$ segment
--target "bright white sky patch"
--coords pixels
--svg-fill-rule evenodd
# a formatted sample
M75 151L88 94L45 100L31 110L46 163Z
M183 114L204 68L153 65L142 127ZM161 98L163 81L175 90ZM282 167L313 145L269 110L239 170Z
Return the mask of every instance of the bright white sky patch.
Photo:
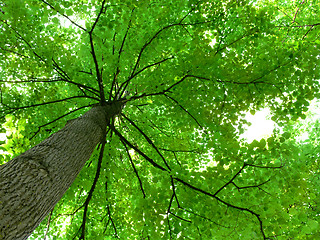
M252 123L252 125L247 127L247 131L240 136L240 138L244 139L248 142L250 143L254 140L260 140L260 139L269 137L272 133L274 128L275 128L275 122L271 120L269 120L270 113L269 109L264 109L262 110L257 112L253 115L249 113L247 113L246 118L246 120Z
M6 139L6 133L0 133L0 141L5 141Z
M302 131L300 136L299 136L295 139L302 142L308 139L309 137L308 129L305 129L310 123L313 123L320 119L320 103L319 99L315 99L310 102L310 104L309 109L307 113L307 118L301 121L304 123L304 128L303 126L300 130L304 129L304 130L304 132Z
M4 141L8 138L6 138L6 133L0 133L0 141ZM0 155L5 154L5 152L4 151L0 149Z

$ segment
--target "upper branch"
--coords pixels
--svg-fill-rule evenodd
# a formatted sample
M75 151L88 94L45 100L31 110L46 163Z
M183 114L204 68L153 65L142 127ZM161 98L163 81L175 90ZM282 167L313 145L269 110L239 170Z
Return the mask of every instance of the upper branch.
M99 13L95 21L92 26L91 30L88 32L89 34L90 41L91 53L94 63L96 71L97 79L99 87L100 98L100 102L102 105L105 101L105 96L104 92L103 83L101 72L99 68L99 63L98 65L97 57L95 51L93 40L93 32L97 23L98 23L100 17L103 12L106 0L102 1L102 5Z
M16 107L11 107L3 103L1 98L1 104L6 107L10 110L18 110L30 108L46 105L50 104L54 104L55 103L67 101L72 99L81 98L90 98L95 100L99 100L93 97L87 96L72 96L74 97L70 97L62 99L42 103L29 105L28 106Z
M43 83L64 82L66 82L74 85L81 89L88 90L86 91L90 92L98 97L100 96L96 93L99 93L99 91L91 87L75 82L71 80L65 79L59 77L57 78L52 78L54 79L47 78L43 79L39 78L32 78L29 80L10 81L4 80L0 80L0 82L5 83L12 83L16 84L25 83L32 83L36 82ZM95 100L100 100L96 98L95 98Z
M214 20L210 21L201 22L189 23L181 23L181 21L180 21L177 23L171 24L164 27L157 31L141 48L134 66L130 76L129 76L128 80L121 84L121 89L123 86L122 93L126 89L131 80L137 75L136 72L140 62L142 56L145 50L161 33L166 30L173 27L180 26L184 27L185 26L192 26L210 23L214 21ZM149 65L147 68L150 67Z
M111 100L112 93L116 83L117 77L120 72L119 64L120 64L121 55L123 51L123 49L128 33L131 26L132 19L130 18L127 28L126 32L123 38L120 49L119 48L118 56L116 72L114 75L113 81L111 87L109 96L109 100ZM119 92L116 92L115 96L119 96L120 99L121 97L121 95L119 95ZM134 13L135 8L133 8L131 12L131 18L132 16L133 11ZM113 46L113 53L114 51L114 44ZM115 39L115 34L114 36L114 41Z
M42 56L37 53L31 43L25 38L14 28L5 21L1 21L4 22L7 26L7 27L17 35L19 39L27 45L35 56L40 59L42 63L48 64L49 62L49 60L44 59ZM66 72L60 67L56 61L52 58L51 61L52 59L53 65L52 63L53 68L57 73L59 75L64 79L66 80L70 80L70 78Z
M61 15L67 19L73 24L77 27L86 32L87 30L83 27L75 22L66 15L62 13L59 11L49 3L44 0L40 0L47 5L52 9L57 12L57 13Z

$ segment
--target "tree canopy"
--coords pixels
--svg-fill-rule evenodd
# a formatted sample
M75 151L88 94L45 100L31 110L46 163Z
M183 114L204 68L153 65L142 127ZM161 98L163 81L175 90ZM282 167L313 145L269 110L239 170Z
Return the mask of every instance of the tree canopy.
M306 115L311 100L319 97L319 9L318 1L220 0L207 1L197 0L71 0L5 0L0 3L0 54L1 132L6 133L7 139L1 146L0 165L25 151L61 128L70 120L79 116L94 106L117 100L126 102L121 112L114 120L107 135L103 158L99 158L99 148L95 151L73 184L50 214L34 232L30 239L39 239L45 235L49 239L306 239L319 239L319 174L318 149L319 123L310 123L308 140L303 144L295 139L301 130L297 125ZM254 112L267 107L281 130L275 130L272 136L248 143L239 138L246 128L245 112Z

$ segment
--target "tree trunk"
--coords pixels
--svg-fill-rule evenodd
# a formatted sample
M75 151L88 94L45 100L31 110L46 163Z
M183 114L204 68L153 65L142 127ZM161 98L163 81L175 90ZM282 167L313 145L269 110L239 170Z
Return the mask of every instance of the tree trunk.
M53 208L70 186L104 135L107 124L112 117L119 113L121 107L117 104L104 106L94 107L82 116L66 124L64 128L49 137L39 144L5 164L0 166L0 239L11 240L27 239L33 231L44 218Z

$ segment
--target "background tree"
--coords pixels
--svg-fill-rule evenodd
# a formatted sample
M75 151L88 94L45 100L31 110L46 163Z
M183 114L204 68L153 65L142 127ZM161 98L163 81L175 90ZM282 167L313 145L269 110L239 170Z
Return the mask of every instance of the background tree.
M315 239L319 235L316 203L318 194L315 182L307 180L315 174L316 165L303 168L306 158L302 157L300 148L288 132L275 132L270 138L246 143L239 140L239 135L244 132L246 111L254 112L265 107L270 108L273 120L281 127L305 117L310 101L319 95L319 70L317 66L319 53L318 6L315 1L288 2L284 1L188 1L100 1L96 0L84 1L6 0L0 4L1 120L8 139L2 147L6 153L0 159L3 164L63 127L67 121L78 117L94 106L113 106L116 102L121 103L122 112L106 123L107 135L101 147L94 151L90 159L66 193L49 215L34 232L32 238L45 235L50 239L110 239L114 238L133 239L218 239L222 238L235 239Z

